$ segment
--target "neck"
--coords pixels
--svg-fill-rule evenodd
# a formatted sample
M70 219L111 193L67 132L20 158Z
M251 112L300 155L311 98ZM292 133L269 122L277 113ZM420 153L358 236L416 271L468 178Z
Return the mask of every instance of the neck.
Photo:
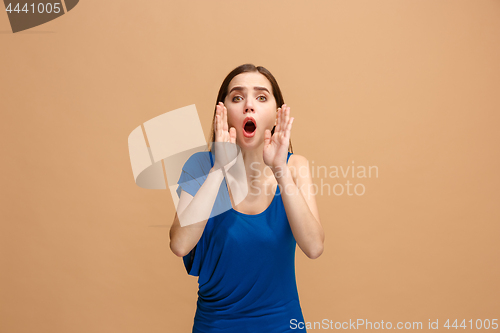
M272 176L272 172L270 168L264 163L263 159L263 155L264 141L262 144L252 149L245 149L241 148L241 151L246 171L247 178L252 179L263 179Z

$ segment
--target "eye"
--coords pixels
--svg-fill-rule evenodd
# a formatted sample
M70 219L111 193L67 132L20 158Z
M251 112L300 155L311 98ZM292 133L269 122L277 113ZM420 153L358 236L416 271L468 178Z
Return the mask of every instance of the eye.
M266 101L267 100L266 96L262 95L257 97L259 100L260 101Z
M243 97L239 96L234 96L232 100L234 102L239 101L239 99L237 101L237 98L240 98L241 99Z

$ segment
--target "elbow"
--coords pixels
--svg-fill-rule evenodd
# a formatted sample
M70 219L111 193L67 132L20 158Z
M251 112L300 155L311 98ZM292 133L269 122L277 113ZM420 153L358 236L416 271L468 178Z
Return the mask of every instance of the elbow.
M185 249L182 248L178 246L175 246L171 240L170 244L170 248L173 253L177 256L179 257L183 257L189 253L190 252L186 252Z
M323 244L320 244L320 245L313 249L307 254L308 258L312 259L316 259L322 255L324 248Z
M311 259L316 259L320 257L324 250L324 241L325 237L323 232L321 229L321 234L314 244L313 248L312 246L307 256Z
M179 242L179 240L176 236L175 238L174 235L171 230L170 237L170 242L169 246L171 251L177 256L179 257L183 257L189 253L189 251L186 251L185 246L183 246L182 242Z
M171 228L170 231L169 235L170 241L169 245L170 249L176 256L181 257L185 256L187 253L182 245L182 242L179 241L177 230L175 228ZM174 226L176 222L178 223L177 217L177 213L174 222Z
M305 253L307 257L311 259L315 259L319 258L322 254L324 250L324 245L325 235L322 227L319 225L318 233L310 240L309 246L309 250Z

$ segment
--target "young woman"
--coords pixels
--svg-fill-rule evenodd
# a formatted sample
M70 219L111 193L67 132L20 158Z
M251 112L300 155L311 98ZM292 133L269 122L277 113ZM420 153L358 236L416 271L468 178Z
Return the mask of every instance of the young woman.
M290 115L290 108L285 104L277 82L270 72L263 67L246 64L234 69L225 79L220 89L215 110L210 151L194 153L184 165L178 184L179 201L175 218L170 231L170 248L177 256L182 257L188 274L199 277L199 289L193 332L295 332L299 322L304 322L296 285L294 261L296 244L312 260L323 253L324 236L313 191L310 186L312 182L307 159L293 153L290 138L293 119ZM236 205L230 191L237 188L238 181L226 182L229 168L227 154L233 153L226 145L237 145L243 159L248 195ZM228 208L215 207L224 198L230 199Z

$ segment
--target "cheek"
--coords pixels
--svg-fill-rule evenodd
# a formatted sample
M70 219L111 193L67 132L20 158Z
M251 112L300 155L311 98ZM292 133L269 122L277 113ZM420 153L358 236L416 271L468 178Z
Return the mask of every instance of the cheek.
M227 116L228 128L233 127L237 128L236 123L238 122L238 118L233 110L229 110L228 108L227 112Z

